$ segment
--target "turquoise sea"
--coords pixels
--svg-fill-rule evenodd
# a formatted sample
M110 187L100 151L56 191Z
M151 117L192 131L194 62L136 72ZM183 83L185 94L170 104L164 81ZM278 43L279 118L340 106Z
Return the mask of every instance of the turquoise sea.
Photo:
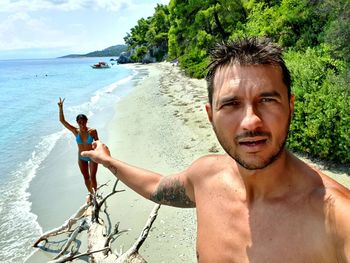
M57 103L59 97L66 98L64 107L66 119L75 125L75 116L80 113L85 113L92 122L95 127L102 127L113 115L113 105L132 88L131 81L138 73L124 66L114 65L108 69L93 69L89 66L97 62L101 58L80 58L66 59L14 60L0 60L0 187L0 262L23 262L33 251L32 244L43 230L38 219L38 215L33 212L30 188L31 183L41 171L61 168L46 162L50 155L61 138L68 137L68 133L58 121L58 110ZM46 202L50 202L50 195L48 195ZM71 147L76 147L73 142ZM103 132L99 137L104 136Z

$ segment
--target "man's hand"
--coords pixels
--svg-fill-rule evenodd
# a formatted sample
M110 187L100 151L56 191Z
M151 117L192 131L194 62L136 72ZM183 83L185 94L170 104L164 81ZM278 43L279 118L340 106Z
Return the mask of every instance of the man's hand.
M101 164L106 165L107 161L112 158L109 150L107 146L99 141L97 140L92 143L92 146L93 150L81 152L81 156L85 157L89 157L93 159L93 161L94 161Z

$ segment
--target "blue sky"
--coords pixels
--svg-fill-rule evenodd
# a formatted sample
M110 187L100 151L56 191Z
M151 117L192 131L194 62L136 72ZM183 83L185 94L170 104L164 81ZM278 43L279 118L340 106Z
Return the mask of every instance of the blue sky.
M159 3L162 4L168 4L170 0L0 0L0 59L37 58L50 58L74 53L81 54L103 49L116 44L125 44L123 39L130 29L135 26L140 18L153 15L155 6Z

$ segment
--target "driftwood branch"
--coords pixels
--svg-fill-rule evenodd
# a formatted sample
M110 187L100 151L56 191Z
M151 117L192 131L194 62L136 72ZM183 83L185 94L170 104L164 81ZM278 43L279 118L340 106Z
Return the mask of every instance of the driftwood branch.
M151 212L149 216L149 218L144 227L141 233L141 234L133 245L130 249L131 252L138 252L140 248L146 239L151 228L158 214L158 211L160 207L160 205L155 205Z
M75 241L78 234L84 230L87 230L88 226L87 224L88 224L86 220L82 220L80 224L73 232L70 236L69 238L60 252L55 258L56 259L64 255L64 254L68 249L73 241Z
M123 192L126 190L116 190L117 185L119 181L119 179L117 179L113 187L112 192L105 196L100 203L96 203L96 208L97 212L99 212L102 206L110 196L114 195L116 193ZM95 215L95 216L99 216L97 215L99 214Z
M106 247L110 247L114 240L118 238L118 237L124 233L129 231L128 229L126 230L119 231L119 221L115 226L114 231L108 235L105 241L105 242L104 246ZM120 255L121 254L117 254L118 258ZM108 251L105 251L105 254L107 254L106 252Z
M107 204L105 207L105 213L108 219L109 227L107 227L104 221L100 216L100 212L102 205L107 203L107 199L116 193L121 192L125 190L117 190L118 179L114 185L112 191L104 197L98 195L101 185L92 197L92 202L85 204L79 208L77 212L72 216L61 226L45 233L34 243L33 247L38 247L41 241L47 241L41 248L45 250L45 245L49 243L49 238L63 234L70 233L67 239L57 255L50 263L70 262L87 255L90 263L97 263L101 262L106 263L129 263L127 262L139 263L146 262L138 252L148 235L150 229L157 216L160 205L156 205L153 209L140 235L133 245L125 252L113 253L111 248L113 241L129 230L119 230L119 222L115 224L113 232L107 211ZM87 251L83 253L79 252L80 244L78 240L79 234L84 231L88 232L87 241Z
M73 215L61 226L51 230L45 233L34 243L33 247L38 247L38 244L42 241L47 241L49 237L54 236L60 235L60 234L68 232L76 222L82 218L86 212L89 206L88 204L84 204L79 208L77 212Z
M155 205L151 212L147 222L146 223L140 235L130 249L123 254L117 259L116 263L126 263L130 262L135 263L141 263L146 262L139 254L139 250L142 245L146 239L148 235L150 229L158 214L158 211L160 207L160 205Z
M100 250L88 252L82 253L77 254L77 251L72 251L68 254L58 259L53 260L48 262L49 263L62 263L72 261L76 259L80 258L84 256L88 256L93 254L94 253L103 252L104 250L108 250L108 248L105 248Z

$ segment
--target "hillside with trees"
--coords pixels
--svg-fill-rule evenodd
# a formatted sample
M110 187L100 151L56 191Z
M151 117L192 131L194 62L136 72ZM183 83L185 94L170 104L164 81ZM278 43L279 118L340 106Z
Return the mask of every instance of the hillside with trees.
M87 57L115 57L119 56L122 52L126 51L128 47L127 45L116 45L103 49L104 50L95 51L84 54L73 54L61 57L59 58L68 58Z
M282 46L285 52L285 60L292 74L292 90L296 97L296 107L288 141L289 149L307 154L313 157L344 164L350 164L350 89L348 85L350 78L350 7L350 0L193 0L171 0L168 5L157 5L153 16L146 18L141 18L124 39L129 49L133 50L133 61L141 61L146 54L154 56L157 61L177 59L181 68L190 76L200 78L205 77L209 51L216 42L229 41L242 36L259 36L268 37Z

